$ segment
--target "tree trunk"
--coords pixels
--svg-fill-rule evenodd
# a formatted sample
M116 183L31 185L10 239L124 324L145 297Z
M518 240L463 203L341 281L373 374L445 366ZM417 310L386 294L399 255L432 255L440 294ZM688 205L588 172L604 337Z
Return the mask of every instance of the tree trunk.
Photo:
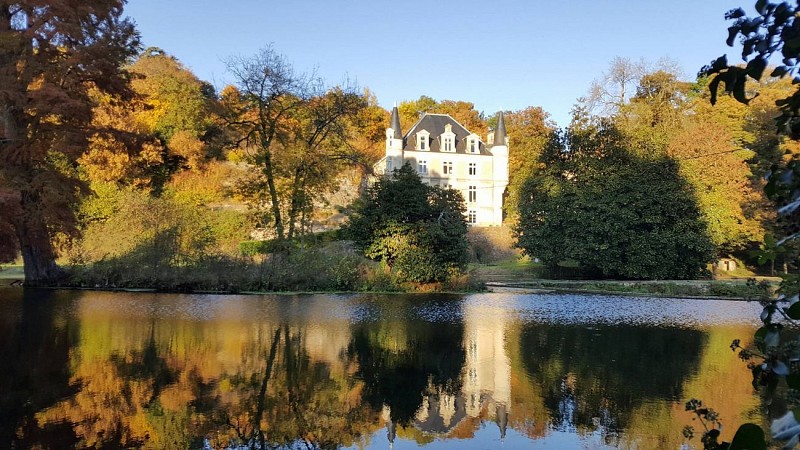
M55 254L47 227L35 201L29 193L22 193L22 213L18 219L13 222L23 260L25 281L23 285L32 287L41 286L54 286L64 279L65 273L55 262Z
M291 202L288 219L288 224L289 230L287 236L288 239L293 239L295 236L295 232L297 220L300 210L303 206L304 188L304 170L302 165L295 170L294 178L292 183Z
M280 209L280 204L275 185L274 174L271 158L271 152L267 149L264 153L264 167L263 172L267 179L268 186L274 219L274 224L276 233L278 240L283 241L284 239L284 232Z
M59 284L64 278L66 274L64 270L58 267L55 261L56 253L53 247L50 233L43 214L41 202L38 193L23 190L20 194L19 207L9 221L12 226L22 258L24 267L24 285L33 287L40 286L54 286Z

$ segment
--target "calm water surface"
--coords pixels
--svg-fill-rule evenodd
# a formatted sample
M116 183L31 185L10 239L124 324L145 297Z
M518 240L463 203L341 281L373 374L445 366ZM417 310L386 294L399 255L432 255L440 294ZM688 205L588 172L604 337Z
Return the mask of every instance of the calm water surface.
M739 422L763 420L761 403L751 388L749 371L727 347L734 338L750 341L761 309L757 303L577 295L480 294L476 295L345 295L233 296L41 291L0 288L0 395L0 448L122 448L257 448L450 449L522 448L589 449L615 448L678 449L683 441L681 429L692 420L682 407L687 398L698 397L721 413L728 439Z

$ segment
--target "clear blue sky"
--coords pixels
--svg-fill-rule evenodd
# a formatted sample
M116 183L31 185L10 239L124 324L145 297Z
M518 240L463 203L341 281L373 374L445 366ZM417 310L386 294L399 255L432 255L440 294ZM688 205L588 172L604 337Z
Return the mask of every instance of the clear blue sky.
M568 124L570 108L616 56L653 61L666 57L680 63L687 78L693 78L699 68L721 54L728 53L730 61L738 61L737 50L726 47L727 25L723 13L736 6L752 8L753 0L745 2L714 0L655 0L497 1L446 0L411 1L355 0L345 1L265 0L131 0L125 10L137 23L145 45L160 47L178 58L199 77L221 87L231 81L222 61L232 55L250 55L271 42L298 70L314 70L330 83L337 83L347 77L372 90L383 107L390 108L395 101L410 100L425 94L434 98L470 101L488 116L501 108L514 111L529 106L542 106L561 126Z

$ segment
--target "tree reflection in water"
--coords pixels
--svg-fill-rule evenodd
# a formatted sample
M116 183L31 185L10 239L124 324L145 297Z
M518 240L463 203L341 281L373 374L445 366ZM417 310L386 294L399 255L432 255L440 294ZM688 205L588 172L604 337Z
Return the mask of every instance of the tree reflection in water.
M465 360L465 352L463 346L464 326L460 323L433 323L435 322L415 321L365 323L354 326L352 343L348 351L358 364L357 377L365 382L363 398L373 409L380 411L384 406L388 407L391 421L406 426L417 417L417 413L425 400L439 402L453 402L452 397L460 394L462 386L461 375Z
M78 323L68 314L70 298L56 291L38 290L2 289L0 293L0 358L4 367L0 372L0 447L23 448L41 447L48 448L67 448L76 444L77 440L70 424L64 421L58 421L41 423L34 418L37 412L51 406L61 399L74 394L76 390L70 383L70 353L77 343Z
M685 380L697 373L701 351L705 343L705 333L697 330L677 330L667 328L620 326L569 326L545 324L522 325L519 344L523 364L531 380L542 387L542 398L550 416L550 427L560 431L592 430L600 427L608 443L615 444L619 433L628 427L633 412L644 403L656 401L681 402L685 396L682 388Z

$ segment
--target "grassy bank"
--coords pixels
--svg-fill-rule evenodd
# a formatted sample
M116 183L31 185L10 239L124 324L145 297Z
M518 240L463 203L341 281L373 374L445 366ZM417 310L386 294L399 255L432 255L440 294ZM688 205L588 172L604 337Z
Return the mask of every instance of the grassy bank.
M4 285L8 285L15 282L20 282L24 280L24 272L22 264L2 264L0 267L0 286Z
M489 290L496 291L510 290L521 291L541 291L643 295L671 297L704 297L750 299L758 299L775 291L781 279L773 277L709 279L705 280L658 280L650 281L628 280L570 280L548 279L542 269L541 265L522 259L516 259L483 265L474 265L472 269L479 280L485 282Z
M512 282L487 282L488 289L496 291L512 289L524 290L586 293L601 293L677 297L701 297L730 298L750 300L757 300L772 292L777 288L779 281L775 280L764 280L753 282L745 280L668 280L646 281L586 280L577 281L553 280L519 280Z

